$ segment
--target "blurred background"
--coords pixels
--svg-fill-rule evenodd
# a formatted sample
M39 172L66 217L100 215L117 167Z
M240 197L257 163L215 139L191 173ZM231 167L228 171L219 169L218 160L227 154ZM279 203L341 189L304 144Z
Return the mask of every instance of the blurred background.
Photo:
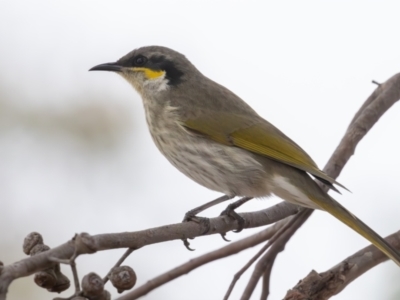
M166 161L154 146L146 126L141 100L133 89L120 76L105 72L88 73L88 69L98 64L114 61L133 49L147 45L163 45L184 53L204 74L234 91L266 118L298 143L323 167L341 138L355 112L376 87L370 80L382 82L400 71L400 43L398 37L400 5L398 1L235 1L13 1L0 1L0 260L8 264L25 257L22 251L23 238L30 232L37 231L43 235L46 244L53 247L65 242L77 232L95 234L139 230L179 222L186 211L219 196L189 180ZM400 163L399 152L400 107L396 104L379 122L359 145L354 156L338 179L353 192L333 196L383 236L399 230L400 192L398 188ZM324 271L369 243L325 212L316 212L294 237L274 264L270 299L279 299L311 270ZM234 275L258 249L251 249L237 255L202 267L148 294L144 299L221 299ZM199 255L226 245L218 235L192 240L195 252L188 252L179 240L146 247L132 254L127 261L137 272L139 285L156 276ZM399 299L400 270L391 261L378 266L354 282L334 299ZM80 257L77 262L80 276L93 271L103 276L125 250L113 250ZM8 299L50 299L55 296L35 286L32 277L13 282ZM258 210L277 203L279 199L255 200L243 207L242 211ZM232 299L239 299L252 269L235 286ZM254 229L227 236L235 241L260 230ZM210 217L218 215L226 206L221 205L202 214ZM63 272L71 278L71 271L63 265ZM71 287L63 296L68 296L73 292ZM260 286L253 298L259 298Z

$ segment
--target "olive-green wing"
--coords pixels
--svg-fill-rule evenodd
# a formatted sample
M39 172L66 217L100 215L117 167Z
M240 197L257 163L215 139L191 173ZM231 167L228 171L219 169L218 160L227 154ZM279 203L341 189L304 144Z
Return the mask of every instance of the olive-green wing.
M239 147L247 150L267 157L307 172L337 191L331 184L336 184L345 189L345 187L321 171L308 154L295 143L270 123L256 116L252 119L239 115L212 112L204 116L188 119L183 122L183 126L198 133L202 134L217 142L227 145Z

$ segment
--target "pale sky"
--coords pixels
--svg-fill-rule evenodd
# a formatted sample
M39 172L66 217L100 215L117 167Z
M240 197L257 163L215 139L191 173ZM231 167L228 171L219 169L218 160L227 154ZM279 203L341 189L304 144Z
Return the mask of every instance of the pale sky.
M40 231L49 247L54 247L70 239L74 233L86 231L92 234L139 230L179 222L186 211L219 196L191 181L170 165L154 146L147 129L141 99L123 79L112 73L89 73L88 69L98 64L114 61L133 49L148 45L162 45L183 53L202 73L230 89L244 99L262 116L279 128L305 149L322 168L340 140L355 112L376 87L370 80L383 82L400 70L399 1L144 1L0 1L0 196L2 200L0 224L0 260L7 264L24 258L21 248L24 237L31 231ZM399 152L400 107L396 104L378 123L361 143L338 180L353 192L332 195L383 237L400 229ZM324 212L316 212L290 241L275 263L272 273L270 300L279 299L313 269L321 273L368 244L366 240ZM202 267L148 294L144 299L221 299L234 274L258 251L259 247ZM139 285L168 270L195 257L226 245L218 235L194 239L192 246L197 250L189 253L179 241L148 246L132 254L127 261L136 271ZM392 262L385 262L358 279L337 296L334 300L373 299L394 299L400 276L400 269ZM124 251L114 250L78 258L78 269L81 276L93 271L103 276ZM11 285L10 299L50 299L56 296L37 288L30 277ZM258 210L277 203L280 199L254 200L239 211ZM252 271L252 267L241 279L235 288L231 299L239 299ZM227 234L234 242L262 229L259 229ZM226 206L221 205L201 215L212 217L218 215ZM258 300L261 291L259 286L253 297ZM71 277L70 269L63 267L63 272ZM67 297L73 292L72 288L61 296ZM110 288L115 298L117 292Z

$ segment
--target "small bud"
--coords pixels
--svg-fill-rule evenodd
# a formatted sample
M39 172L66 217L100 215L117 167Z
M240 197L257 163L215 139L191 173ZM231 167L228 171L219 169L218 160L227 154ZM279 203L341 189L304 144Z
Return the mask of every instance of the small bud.
M57 281L55 285L50 289L47 289L51 292L55 292L59 293L64 291L68 289L70 286L70 281L65 275L61 273L59 264L56 264L53 269L56 275L57 279Z
M115 288L117 288L118 292L121 293L126 290L128 290L132 288L135 284L137 279L136 275L132 268L128 266L122 266L114 268L109 276L110 280Z
M43 244L43 240L42 236L38 233L36 232L32 232L24 239L23 248L24 253L28 255L29 255L31 250L35 245L39 244Z
M51 271L53 270L45 270L47 271L42 271L35 274L34 277L34 282L39 286L43 288L50 289L54 287L57 281L56 275Z
M91 272L83 277L82 282L82 290L85 296L91 298L95 296L101 295L104 290L104 283L100 276L95 273Z
M42 271L39 272L34 275L34 282L39 286L46 289L50 292L55 292L59 293L66 290L70 287L70 281L65 275L61 273L59 269L59 265L57 265L53 268L52 268Z

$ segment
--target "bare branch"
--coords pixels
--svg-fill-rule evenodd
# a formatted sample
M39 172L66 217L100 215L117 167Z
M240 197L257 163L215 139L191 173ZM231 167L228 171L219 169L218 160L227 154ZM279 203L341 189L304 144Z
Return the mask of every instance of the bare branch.
M355 148L361 140L387 110L400 99L400 72L390 78L375 89L371 95L361 107L352 120L348 128L346 133L325 167L324 170L327 174L333 178L337 178L344 166L355 152Z
M268 264L264 271L262 285L262 293L260 299L261 300L267 300L270 290L270 278L274 262L273 260L270 264Z

